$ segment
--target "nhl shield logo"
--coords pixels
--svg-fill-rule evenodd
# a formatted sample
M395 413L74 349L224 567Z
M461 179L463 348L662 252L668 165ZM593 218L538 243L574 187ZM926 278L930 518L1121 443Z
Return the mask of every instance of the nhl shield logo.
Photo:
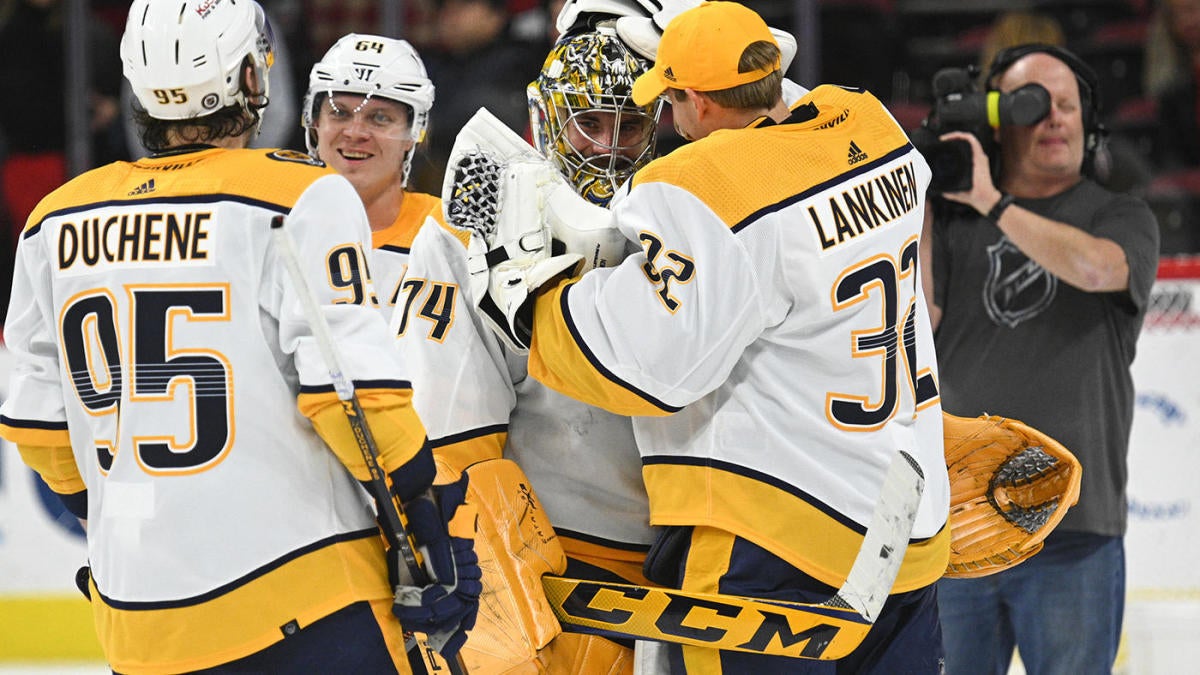
M994 323L1012 328L1040 314L1052 303L1056 294L1058 279L1024 254L1006 238L1002 237L998 242L988 247L989 272L983 288L983 303L989 316Z

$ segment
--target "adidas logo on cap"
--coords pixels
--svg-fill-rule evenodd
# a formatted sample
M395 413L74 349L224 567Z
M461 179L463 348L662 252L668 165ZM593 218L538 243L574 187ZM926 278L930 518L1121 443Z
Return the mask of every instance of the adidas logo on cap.
M851 141L849 145L848 156L848 164L853 165L864 160L868 159L867 154L860 149L854 141Z
M152 178L128 193L129 196L134 196L146 194L155 191L155 179Z
M673 73L671 67L667 67L663 72L663 76L667 79L674 82L676 81L676 77Z

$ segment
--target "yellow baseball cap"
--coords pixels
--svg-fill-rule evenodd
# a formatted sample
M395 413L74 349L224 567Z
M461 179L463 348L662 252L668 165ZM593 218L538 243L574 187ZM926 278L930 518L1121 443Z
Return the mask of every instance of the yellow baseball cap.
M726 89L756 81L779 69L779 59L768 69L739 72L738 63L745 48L756 41L768 41L779 46L767 25L757 13L740 3L713 0L681 13L669 22L662 35L654 66L635 81L632 94L636 105L645 106L669 88L714 91Z

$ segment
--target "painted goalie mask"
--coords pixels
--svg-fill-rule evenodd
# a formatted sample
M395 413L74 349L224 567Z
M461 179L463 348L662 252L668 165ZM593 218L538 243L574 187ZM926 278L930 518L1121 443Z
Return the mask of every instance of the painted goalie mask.
M631 98L633 81L650 66L624 46L611 28L602 24L593 31L563 36L551 50L538 77L527 89L534 144L543 155L555 162L580 195L593 203L607 207L617 188L654 157L657 126L663 102L657 100L646 107L635 106Z

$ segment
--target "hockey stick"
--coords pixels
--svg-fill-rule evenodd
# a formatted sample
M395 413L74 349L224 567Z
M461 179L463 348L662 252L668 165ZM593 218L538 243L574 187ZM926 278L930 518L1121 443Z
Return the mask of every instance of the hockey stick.
M389 548L389 556L399 555L403 560L415 586L425 586L433 582L422 565L405 526L403 506L388 487L379 460L379 451L352 382L346 375L341 359L335 347L326 318L321 311L302 271L292 238L284 228L284 216L278 215L271 220L272 233L296 292L302 303L305 316L329 373L334 390L339 400L370 475L369 490L376 503L384 536ZM430 674L441 670L440 655L434 655L449 636L426 636L425 644L411 639L406 646L410 651L414 648L421 650L421 658ZM455 675L466 674L460 655L458 659L447 659L450 671Z
M881 612L901 565L924 488L924 476L912 456L900 450L889 468L866 535L844 584L830 600L817 604L784 602L720 594L703 593L547 576L541 579L552 609L566 631L595 634L613 638L670 642L718 649L827 660L842 658L857 648Z

